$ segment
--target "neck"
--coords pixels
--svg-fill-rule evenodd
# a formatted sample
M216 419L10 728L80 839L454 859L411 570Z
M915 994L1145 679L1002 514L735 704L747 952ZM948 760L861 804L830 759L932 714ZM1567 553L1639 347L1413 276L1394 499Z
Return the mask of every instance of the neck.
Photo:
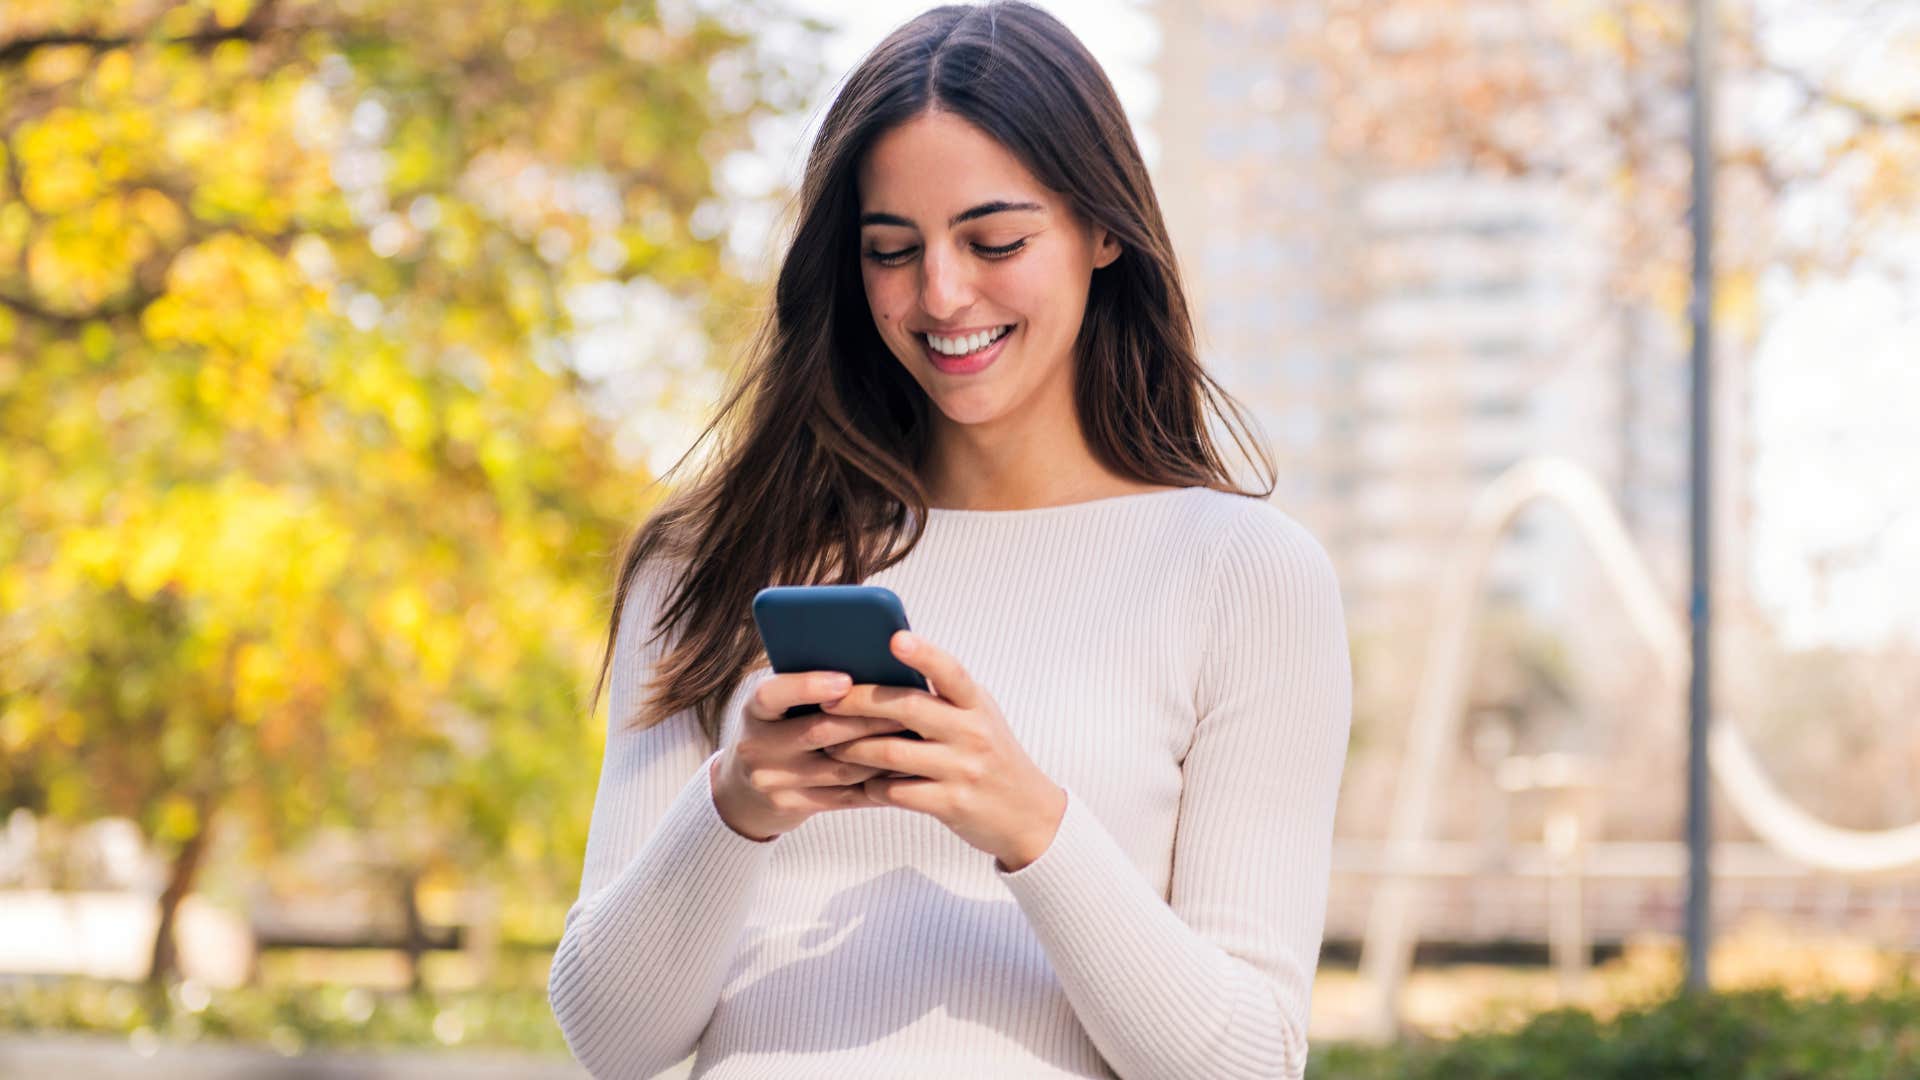
M946 438L936 438L921 476L931 507L984 510L1014 510L1060 505L1152 488L1101 466L1077 423L1053 423L1012 427L1003 420L994 425L959 425L941 418Z

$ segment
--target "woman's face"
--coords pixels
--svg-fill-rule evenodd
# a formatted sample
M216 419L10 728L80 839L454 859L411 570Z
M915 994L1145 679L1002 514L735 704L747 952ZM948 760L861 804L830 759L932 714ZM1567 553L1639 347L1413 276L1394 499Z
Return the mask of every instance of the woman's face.
M928 112L879 136L859 165L860 257L865 291L877 328L888 347L948 419L965 425L990 422L1038 403L1071 408L1072 350L1081 327L1092 271L1117 257L1121 248L1104 229L1089 229L1063 197L1038 182L1018 159L982 130L950 112ZM1010 328L1003 339L974 351L979 341Z

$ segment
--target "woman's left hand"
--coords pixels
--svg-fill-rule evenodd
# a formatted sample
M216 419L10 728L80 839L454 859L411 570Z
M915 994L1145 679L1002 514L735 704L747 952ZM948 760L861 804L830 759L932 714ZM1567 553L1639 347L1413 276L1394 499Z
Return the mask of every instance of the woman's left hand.
M898 631L889 640L894 655L927 678L933 691L857 683L837 702L823 703L822 709L830 714L889 718L922 736L921 741L894 735L868 736L825 748L822 752L835 759L913 775L869 778L863 785L875 802L933 815L975 849L994 855L1003 873L1020 869L1039 857L1053 841L1066 806L1067 794L1030 759L1012 735L997 704L948 653L909 631Z

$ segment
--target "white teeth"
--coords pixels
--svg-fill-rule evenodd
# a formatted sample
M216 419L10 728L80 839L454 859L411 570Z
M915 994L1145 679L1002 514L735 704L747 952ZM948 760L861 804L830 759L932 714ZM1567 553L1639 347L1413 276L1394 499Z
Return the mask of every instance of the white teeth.
M933 335L925 335L926 339L935 350L948 355L960 356L976 351L995 341L1011 329L1010 325L993 331L984 331L958 338L946 338Z

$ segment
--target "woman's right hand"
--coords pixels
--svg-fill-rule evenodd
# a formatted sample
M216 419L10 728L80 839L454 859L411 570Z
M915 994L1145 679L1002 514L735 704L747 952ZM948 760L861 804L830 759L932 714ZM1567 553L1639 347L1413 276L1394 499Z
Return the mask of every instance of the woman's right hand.
M837 716L823 712L788 718L783 714L794 705L827 703L844 695L852 684L845 674L827 671L779 673L762 682L744 704L740 737L714 760L711 778L715 804L723 820L739 834L763 842L794 828L822 810L877 806L862 786L866 780L888 770L838 761L818 751L857 738L906 730L897 722L886 718Z

